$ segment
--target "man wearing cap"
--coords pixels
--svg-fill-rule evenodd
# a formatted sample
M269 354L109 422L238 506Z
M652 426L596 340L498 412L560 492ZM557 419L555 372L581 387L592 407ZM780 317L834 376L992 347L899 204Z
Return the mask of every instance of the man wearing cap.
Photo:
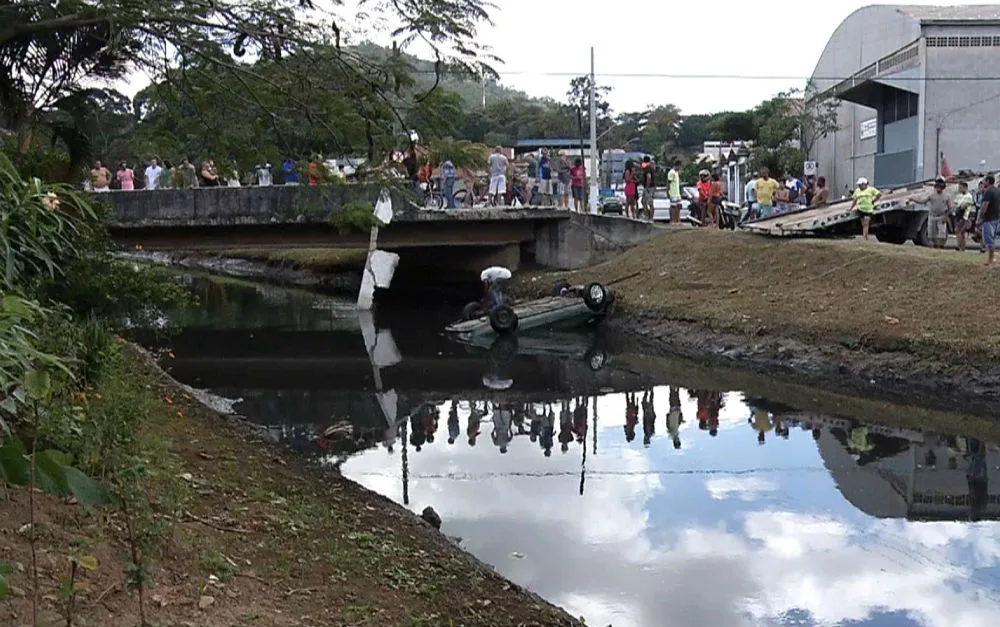
M862 228L862 234L865 240L869 240L869 231L872 215L874 215L874 204L881 196L881 192L877 189L869 185L868 180L864 177L860 177L857 182L857 187L853 194L853 201L850 210L857 208L861 216Z

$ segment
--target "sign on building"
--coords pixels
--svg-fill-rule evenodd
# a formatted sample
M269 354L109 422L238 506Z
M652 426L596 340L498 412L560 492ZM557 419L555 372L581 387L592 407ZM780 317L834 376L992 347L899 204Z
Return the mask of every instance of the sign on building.
M817 163L814 161L804 161L803 172L804 176L815 176L817 173Z
M860 124L860 139L874 138L877 134L877 118L873 118L871 119L862 121Z

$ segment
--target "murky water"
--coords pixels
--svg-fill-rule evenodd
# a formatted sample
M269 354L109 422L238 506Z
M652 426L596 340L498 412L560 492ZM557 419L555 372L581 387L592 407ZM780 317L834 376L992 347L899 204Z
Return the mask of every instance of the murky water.
M510 359L510 346L485 351L466 348L439 336L449 312L398 311L374 320L358 317L346 303L283 290L198 279L190 281L203 300L201 311L172 319L180 334L168 340L144 336L146 343L170 345L176 357L169 365L181 381L239 401L235 411L267 426L273 437L340 466L344 474L418 512L432 505L444 519L443 532L463 539L461 545L508 577L597 626L703 626L841 625L883 627L991 627L1000 623L1000 468L1000 447L958 432L930 433L900 410L903 427L866 423L865 416L818 415L731 390L724 379L707 389L686 389L608 348L600 338L564 332L520 339L517 358ZM347 453L363 435L362 453ZM341 420L354 425L349 438Z

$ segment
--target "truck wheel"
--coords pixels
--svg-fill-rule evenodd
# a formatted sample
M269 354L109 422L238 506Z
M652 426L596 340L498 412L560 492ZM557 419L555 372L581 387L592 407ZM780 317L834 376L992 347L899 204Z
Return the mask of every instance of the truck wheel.
M491 326L496 333L500 335L507 335L516 332L518 325L518 318L512 307L505 305L499 305L490 310L489 319Z
M906 242L906 236L902 229L886 229L881 231L877 234L877 238L880 242L884 242L894 244L901 245Z
M475 320L483 317L485 313L481 304L481 303L473 301L467 304L462 310L462 319L465 321Z
M563 291L571 287L569 282L562 279L555 282L553 289L552 296L561 296Z
M594 282L587 285L584 290L583 297L586 306L593 311L598 312L602 311L607 305L609 301L607 288L598 283Z
M917 233L914 239L915 244L919 246L930 247L932 244L929 237L928 232L928 225L926 220L923 225Z

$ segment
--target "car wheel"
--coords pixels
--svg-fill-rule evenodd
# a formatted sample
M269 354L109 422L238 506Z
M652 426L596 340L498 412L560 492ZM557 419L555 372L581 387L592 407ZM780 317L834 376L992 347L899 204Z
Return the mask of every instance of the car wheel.
M587 285L584 290L583 297L586 306L593 311L599 312L605 309L609 303L608 293L607 288L598 283L594 282Z
M561 296L563 293L563 291L571 287L569 282L563 279L562 279L555 282L552 293L553 296Z
M491 326L496 333L500 335L507 335L516 332L518 325L518 318L512 307L505 305L499 305L490 310L489 319Z
M516 335L505 335L495 339L489 348L488 355L489 360L492 366L504 366L510 363L516 358L518 351L518 341Z
M609 357L606 351L600 348L594 347L589 350L585 356L584 359L587 365L592 372L600 371L608 363Z
M485 312L484 311L481 303L473 301L463 307L462 312L462 319L465 321L475 320L483 317Z

